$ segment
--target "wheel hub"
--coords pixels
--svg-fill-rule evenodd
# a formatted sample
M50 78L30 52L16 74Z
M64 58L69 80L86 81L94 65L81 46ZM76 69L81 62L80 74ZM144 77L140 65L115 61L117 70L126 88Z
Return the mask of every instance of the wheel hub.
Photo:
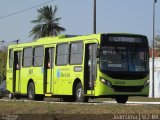
M82 98L82 89L78 89L77 92L77 96L80 101Z

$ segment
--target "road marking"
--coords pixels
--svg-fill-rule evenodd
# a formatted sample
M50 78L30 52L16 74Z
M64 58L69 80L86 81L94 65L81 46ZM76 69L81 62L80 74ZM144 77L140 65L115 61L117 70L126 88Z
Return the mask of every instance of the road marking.
M144 105L160 105L160 102L136 102L128 101L127 104L131 104Z
M160 102L143 102L131 101L127 101L126 105L160 105ZM103 101L103 103L105 103L108 104L106 103L111 104L117 104L116 101Z

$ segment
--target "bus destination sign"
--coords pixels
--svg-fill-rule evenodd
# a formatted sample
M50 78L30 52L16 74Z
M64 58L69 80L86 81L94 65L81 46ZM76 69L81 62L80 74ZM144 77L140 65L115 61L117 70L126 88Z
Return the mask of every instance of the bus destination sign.
M110 36L109 39L110 42L120 42L124 43L122 42L129 43L141 43L142 41L142 39L141 38L127 37L116 37Z

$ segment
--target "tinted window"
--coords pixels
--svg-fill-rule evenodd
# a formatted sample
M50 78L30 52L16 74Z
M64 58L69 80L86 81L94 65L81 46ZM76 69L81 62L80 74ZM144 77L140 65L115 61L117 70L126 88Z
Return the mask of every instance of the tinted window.
M43 51L43 47L35 47L34 52L34 56L33 61L34 59L33 64L35 66L42 66L43 64L43 58L44 52Z
M31 47L29 48L25 48L23 51L23 66L26 67L30 67L32 64L32 57L33 55L32 51L33 51Z
M61 44L57 46L57 57L56 64L59 65L64 65L68 64L68 60L69 50L69 44Z
M141 72L148 71L147 58L147 50L145 48L137 46L136 47L134 46L126 47L125 45L124 47L120 46L105 46L101 48L101 55L100 64L100 68L105 71L122 71L137 72Z
M9 52L9 67L12 68L13 64L13 49L10 49Z
M72 43L71 46L71 51L70 60L70 64L82 64L82 60L83 56L82 58L83 54L83 43L81 42L77 43Z

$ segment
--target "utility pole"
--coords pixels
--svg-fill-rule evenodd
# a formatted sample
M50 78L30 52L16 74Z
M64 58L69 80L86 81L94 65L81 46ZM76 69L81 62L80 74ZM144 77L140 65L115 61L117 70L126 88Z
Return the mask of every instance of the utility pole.
M155 44L154 46L155 40L155 17L156 7L155 9L157 0L153 0L153 41L152 45L153 43L152 54L152 96L154 99L154 65L155 51Z
M94 4L93 17L93 33L96 34L96 0L94 0Z
M0 41L0 43L4 43L6 41L2 40L4 41Z
M19 40L20 42L19 38L18 40L11 41L14 42L17 44L19 44Z

